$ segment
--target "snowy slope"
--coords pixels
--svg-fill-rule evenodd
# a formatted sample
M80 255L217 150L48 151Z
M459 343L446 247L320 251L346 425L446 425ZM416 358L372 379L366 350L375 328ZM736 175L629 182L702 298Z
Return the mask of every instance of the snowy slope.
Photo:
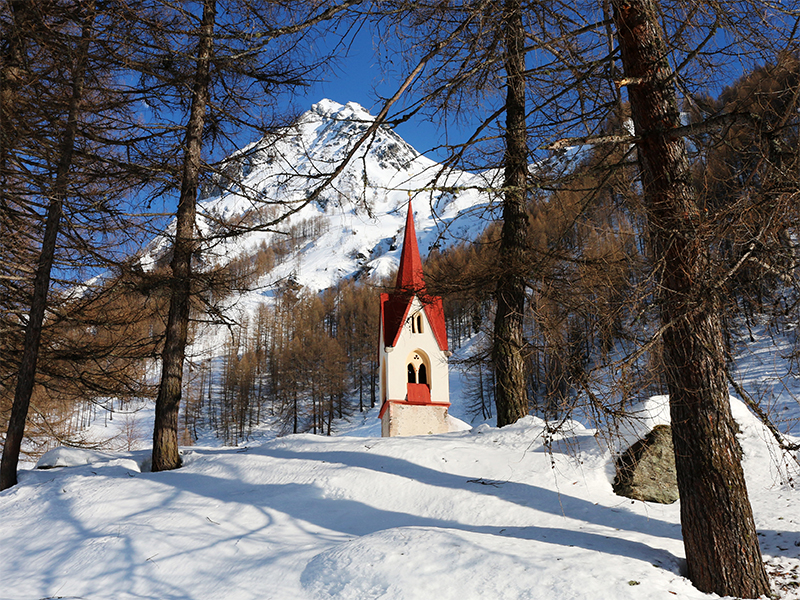
M194 448L186 451L183 469L155 474L142 470L147 452L105 454L82 451L55 451L44 461L77 466L21 472L19 485L0 494L0 598L19 600L44 598L123 599L436 599L616 599L713 598L695 590L684 576L678 504L666 506L627 501L611 492L609 454L590 431L576 424L570 437L548 453L542 443L542 422L532 417L500 430L484 425L471 431L434 436L392 439L295 435L244 448ZM763 551L781 598L799 598L795 585L800 567L800 496L774 473L771 447L760 427L737 402L734 411L741 426L749 488Z
M250 293L236 294L227 300L227 315L240 323L262 302L269 302L276 286L287 280L313 293L335 285L342 279L369 274L379 278L389 275L398 265L408 201L412 197L420 249L424 256L434 245L441 248L460 241L476 239L488 223L489 213L495 209L484 190L492 185L496 173L479 175L453 170L443 171L442 166L420 154L389 128L380 127L314 203L305 200L341 162L375 118L355 102L344 105L323 99L300 117L295 125L282 129L235 153L206 188L198 209L197 227L204 239L200 254L200 267L225 264L237 258L254 256L261 248L295 239L294 245L273 269L259 277ZM143 268L148 269L168 253L173 224L162 237L155 240L141 258ZM203 331L194 353L216 354L224 331ZM314 232L296 239L289 234L306 229Z
M386 274L397 265L409 193L413 199L420 246L424 254L434 243L440 246L464 239L473 239L486 225L485 212L490 198L478 191L490 185L489 176L450 170L444 174L440 165L420 154L390 129L382 126L359 150L342 173L322 193L318 202L306 203L305 198L337 167L375 118L355 102L343 105L324 99L301 116L296 124L272 134L234 154L200 203L198 227L208 241L203 247L204 263L224 263L236 257L256 252L262 244L283 240L291 227L315 219L321 220L324 233L295 249L281 267L258 283L263 287L292 274L298 283L315 292L334 284L339 278L352 276L361 271ZM142 259L146 266L167 250L168 239L159 238ZM214 236L228 230L219 223L224 222L232 229L265 226L266 230L246 232L239 236L220 239ZM266 226L284 216L280 222Z

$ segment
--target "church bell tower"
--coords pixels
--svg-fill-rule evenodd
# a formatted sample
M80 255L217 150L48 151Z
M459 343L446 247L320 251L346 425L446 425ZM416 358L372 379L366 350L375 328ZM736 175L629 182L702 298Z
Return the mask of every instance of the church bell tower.
M448 345L441 298L427 295L414 225L412 206L409 200L403 245L398 273L394 292L381 294L380 343L380 385L382 437L441 433L449 431L447 416L449 406Z

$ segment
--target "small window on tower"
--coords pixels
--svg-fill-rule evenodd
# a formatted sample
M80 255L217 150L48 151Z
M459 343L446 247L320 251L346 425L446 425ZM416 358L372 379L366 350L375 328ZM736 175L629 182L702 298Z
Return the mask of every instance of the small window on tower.
M416 327L417 333L422 333L423 331L423 322L421 314L418 314L416 317L417 324Z

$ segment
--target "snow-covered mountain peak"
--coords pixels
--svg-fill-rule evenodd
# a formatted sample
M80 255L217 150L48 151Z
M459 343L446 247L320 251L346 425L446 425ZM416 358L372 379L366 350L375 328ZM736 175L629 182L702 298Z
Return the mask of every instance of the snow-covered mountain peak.
M408 199L412 195L418 240L423 257L434 246L441 248L455 242L476 239L488 222L484 219L489 197L478 189L487 185L480 175L452 170L444 171L439 164L420 154L389 127L381 126L368 138L362 139L375 118L357 103L340 104L327 99L316 103L292 125L276 131L238 151L225 160L210 185L206 185L198 209L197 228L207 242L202 245L198 258L200 268L239 261L252 262L267 248L274 249L274 264L267 271L258 273L253 292L230 299L238 311L251 312L260 302L269 302L274 288L289 280L313 293L336 285L340 280L370 274L381 278L388 275L398 266ZM167 234L152 244L141 264L147 269L169 251ZM359 141L363 141L347 165L326 185L322 187ZM238 229L239 235L228 235Z
M374 121L374 117L364 108L359 104L355 102L349 102L344 105L329 99L323 99L313 105L305 115L315 114L324 119L328 119L340 121L366 121L370 122Z
M376 119L367 110L357 103L349 102L343 105L328 99L324 99L312 105L311 109L300 116L291 135L297 136L296 146L324 161L343 159L352 146L365 135ZM368 140L358 158L370 156L384 168L392 170L412 171L412 162L418 161L420 168L429 167L431 163L388 127L380 127Z

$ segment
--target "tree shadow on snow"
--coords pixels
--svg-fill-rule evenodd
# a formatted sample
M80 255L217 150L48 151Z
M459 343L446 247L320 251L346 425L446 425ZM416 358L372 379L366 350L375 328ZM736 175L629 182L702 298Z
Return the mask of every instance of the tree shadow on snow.
M645 517L626 511L593 504L585 500L528 484L508 482L482 486L477 479L441 472L398 458L347 451L297 452L281 448L259 447L248 451L253 455L284 461L317 461L364 469L404 478L428 485L472 492L492 497L534 510L585 522L587 530L541 526L535 524L502 526L484 525L384 509L353 499L326 496L323 488L312 483L245 483L244 477L222 480L210 475L185 470L153 475L162 479L167 474L171 484L220 501L243 503L265 510L272 509L323 529L354 536L363 536L392 528L409 527L444 528L578 548L640 560L677 572L682 561L670 551L614 535L615 530L635 532L649 536L680 540L680 527L675 524Z
M494 497L528 508L558 516L572 518L603 527L633 531L649 535L677 540L682 540L679 525L644 516L622 509L612 508L589 502L583 499L529 484L509 481L505 482L487 482L480 479L438 471L409 461L383 455L340 451L318 452L300 452L264 447L255 449L264 456L289 460L313 460L372 470L376 472L404 477L424 484L451 489L459 489Z

